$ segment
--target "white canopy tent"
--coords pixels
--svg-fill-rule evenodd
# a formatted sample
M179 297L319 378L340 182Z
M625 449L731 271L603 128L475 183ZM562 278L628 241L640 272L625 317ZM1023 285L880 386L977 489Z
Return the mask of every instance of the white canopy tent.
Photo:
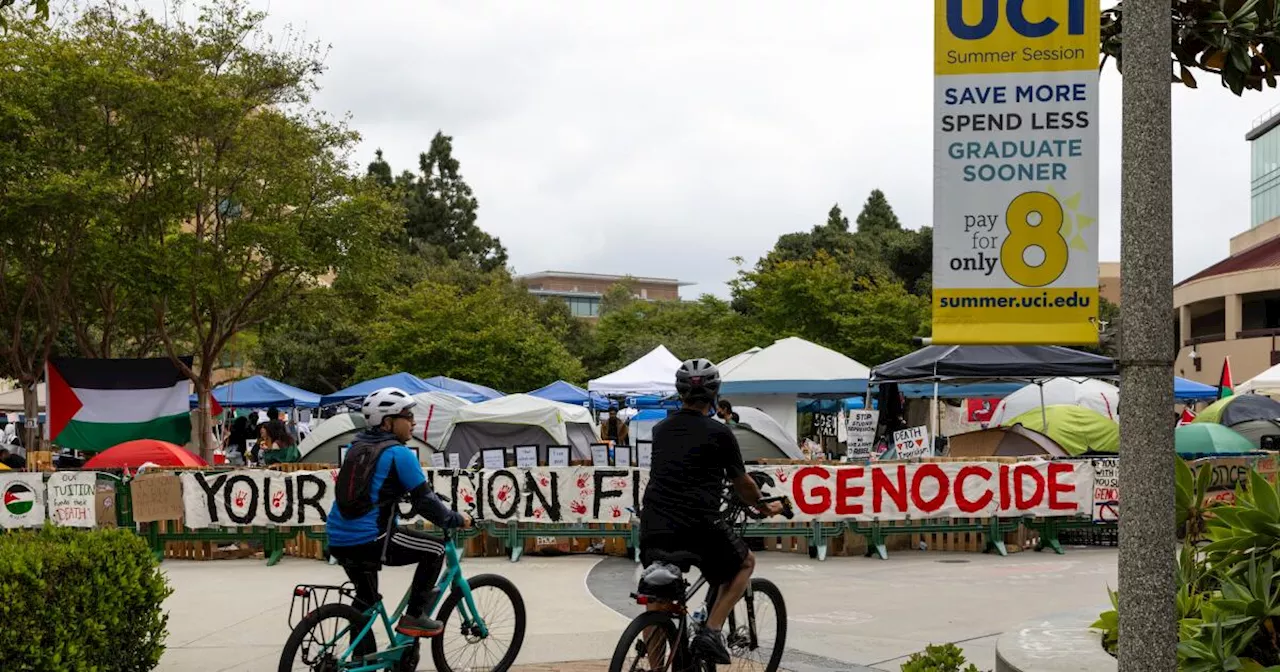
M1266 370L1254 377L1238 385L1233 389L1233 393L1240 394L1249 393L1267 395L1280 395L1280 364Z
M1026 412L1047 406L1060 405L1080 406L1097 412L1107 418L1118 421L1119 389L1108 382L1090 378L1076 379L1059 377L1047 380L1042 384L1028 384L1002 399L995 408L990 422L990 426L1002 426L1005 420L1010 420Z
M25 411L23 396L23 390L20 386L14 389L0 393L0 412L16 412L20 413ZM46 384L40 383L37 388L38 406L40 412L46 411Z
M598 441L598 431L590 409L523 394L513 394L484 402L458 407L450 425L441 441L441 450L447 453L458 453L462 464L467 465L482 449L497 447L510 448L520 445L570 445L574 458L585 459L590 457L590 444Z
M590 380L587 387L590 392L606 395L675 395L675 373L682 363L665 346L659 345L650 352L619 370L597 379Z
M787 433L794 444L797 433L797 399L801 396L851 396L864 393L870 373L868 367L840 353L797 337L788 337L754 353L750 349L723 362L721 394L735 404L759 408L776 421Z
M439 392L422 392L412 396L417 403L413 410L415 420L414 437L433 447L441 446L444 437L455 416L457 409L473 404L472 402L450 394Z

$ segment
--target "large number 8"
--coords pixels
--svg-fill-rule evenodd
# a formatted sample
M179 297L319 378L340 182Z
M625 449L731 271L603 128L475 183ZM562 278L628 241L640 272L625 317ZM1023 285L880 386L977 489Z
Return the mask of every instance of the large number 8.
M1056 280L1066 270L1069 254L1068 245L1060 230L1064 217L1061 205L1054 196L1043 192L1026 192L1013 199L1006 210L1006 221L1009 232L1001 247L1000 254L1002 267L1009 278L1020 285L1030 287L1044 286ZM1024 256L1030 247L1037 247L1042 250L1044 258L1039 265L1033 266L1026 262ZM1039 221L1034 224L1028 221L1033 212L1039 215Z

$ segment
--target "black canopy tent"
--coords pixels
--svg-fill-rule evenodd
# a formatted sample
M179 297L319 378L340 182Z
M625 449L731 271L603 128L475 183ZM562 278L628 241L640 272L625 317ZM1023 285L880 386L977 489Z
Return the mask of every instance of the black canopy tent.
M942 386L957 386L996 381L1013 381L1034 383L1042 386L1045 380L1059 377L1117 379L1119 374L1115 359L1058 346L969 345L931 345L904 356L873 368L870 375L869 387L893 384L909 389L914 384L931 386L934 404L932 433L935 441L937 436L937 416L936 405ZM1043 387L1041 387L1041 405L1043 410Z

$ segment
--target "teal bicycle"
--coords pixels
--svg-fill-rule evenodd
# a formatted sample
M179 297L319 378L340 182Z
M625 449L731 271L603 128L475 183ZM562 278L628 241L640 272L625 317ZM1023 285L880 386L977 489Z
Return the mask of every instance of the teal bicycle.
M342 585L296 585L290 612L291 634L282 653L279 671L309 670L315 672L371 672L382 670L409 672L416 670L420 659L420 640L395 632L394 626L408 604L408 591L393 612L388 613L379 596L375 604L363 613L354 606L355 586L349 582ZM445 565L425 612L444 624L444 633L431 639L431 655L438 672L504 672L512 666L523 643L527 623L524 601L516 586L502 576L486 574L465 578L461 570L461 558L454 529L444 532ZM378 638L378 624L385 633L385 638ZM384 639L386 646L378 650L378 639ZM294 626L295 613L303 615Z

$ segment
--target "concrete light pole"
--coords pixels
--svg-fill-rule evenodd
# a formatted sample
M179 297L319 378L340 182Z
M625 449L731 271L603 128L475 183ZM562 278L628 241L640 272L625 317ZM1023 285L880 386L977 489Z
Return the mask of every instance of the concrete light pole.
M1174 346L1170 322L1172 304L1172 216L1170 0L1123 0L1122 262L1124 323L1120 336L1121 391L1120 428L1123 450L1119 471L1123 497L1119 552L1119 672L1171 672L1176 670L1177 624L1175 618L1175 457L1171 419Z

